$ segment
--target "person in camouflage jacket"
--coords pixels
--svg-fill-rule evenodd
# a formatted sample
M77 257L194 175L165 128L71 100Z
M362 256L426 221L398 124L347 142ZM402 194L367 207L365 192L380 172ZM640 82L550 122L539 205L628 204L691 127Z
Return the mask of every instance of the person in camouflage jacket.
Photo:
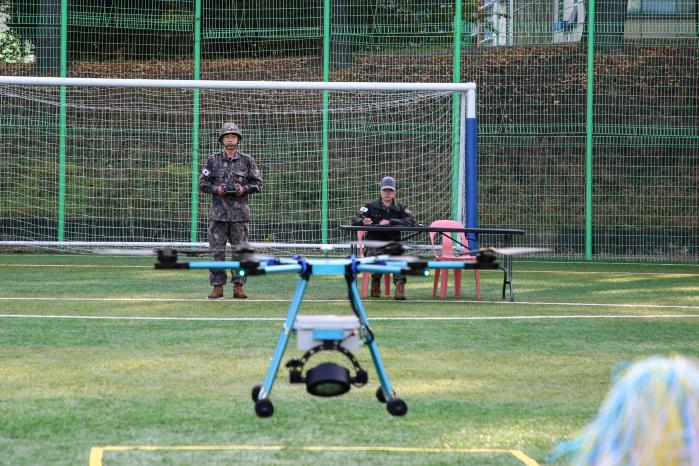
M222 151L209 155L199 178L199 190L211 195L212 202L209 211L209 245L214 261L224 261L227 242L235 247L247 242L250 218L249 195L261 192L262 178L254 159L238 150L238 146L242 140L242 133L236 124L231 122L222 124L219 134L219 143L223 145ZM227 272L221 269L209 269L209 279L213 289L207 298L212 299L223 299L223 289L227 281ZM247 278L232 274L235 298L247 298L243 286Z
M379 184L379 198L363 205L355 214L352 219L352 225L359 226L378 226L382 225L391 226L416 226L416 220L408 207L396 200L396 181L393 177L385 176ZM364 236L365 240L382 241L400 241L401 237L400 231L379 232L371 231ZM405 300L405 284L408 278L402 273L393 274L393 280L395 287L394 299L399 300ZM371 284L371 297L380 297L380 280L383 273L373 273ZM366 255L376 255L376 251L371 248L366 248Z

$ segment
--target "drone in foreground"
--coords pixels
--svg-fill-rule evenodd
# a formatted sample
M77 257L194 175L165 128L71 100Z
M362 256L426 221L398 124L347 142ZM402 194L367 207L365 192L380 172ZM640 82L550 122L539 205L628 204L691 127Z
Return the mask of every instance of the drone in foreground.
M368 383L368 373L360 365L354 354L364 343L368 346L380 384L376 391L376 397L394 417L407 414L408 406L395 392L385 369L356 284L357 275L362 272L379 273L404 273L408 275L427 275L430 269L495 269L499 267L496 258L497 254L519 254L543 251L538 248L481 249L472 253L476 258L474 262L450 261L435 261L425 257L404 255L406 247L399 243L372 244L380 255L361 258L356 257L312 259L297 255L289 257L278 257L256 254L253 249L244 247L234 251L234 261L178 262L178 253L175 249L158 250L155 269L232 269L248 275L262 275L282 273L297 273L299 279L263 383L252 388L252 396L258 417L271 417L275 409L270 398L274 382L292 334L296 336L297 348L304 352L303 357L290 359L285 365L289 372L290 383L305 384L308 394L321 397L334 397L348 392L352 386L361 387ZM311 277L319 275L338 275L344 277L348 292L348 298L353 315L349 316L321 315L313 316L299 316L299 310ZM350 362L351 370L333 362L324 362L303 372L311 357L326 351L338 352Z

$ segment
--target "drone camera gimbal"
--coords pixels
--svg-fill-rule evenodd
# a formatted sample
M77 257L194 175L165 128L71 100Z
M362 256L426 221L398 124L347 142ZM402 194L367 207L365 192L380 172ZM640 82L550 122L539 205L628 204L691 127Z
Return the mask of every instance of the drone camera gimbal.
M317 396L326 397L339 396L349 391L352 385L359 387L365 385L368 380L368 375L351 352L358 350L362 342L359 337L361 330L360 322L356 317L322 316L298 316L294 328L297 335L298 349L307 351L301 359L293 359L287 362L286 367L290 369L290 383L305 383L308 393ZM323 351L335 351L345 356L351 363L356 373L352 377L348 369L332 362L324 362L310 369L303 376L303 370L310 357Z

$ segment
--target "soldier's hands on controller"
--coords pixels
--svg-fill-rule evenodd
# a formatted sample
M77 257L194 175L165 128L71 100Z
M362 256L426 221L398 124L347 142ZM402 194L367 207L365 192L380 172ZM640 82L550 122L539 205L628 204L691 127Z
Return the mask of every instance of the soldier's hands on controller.
M235 183L234 185L236 190L235 195L236 197L240 197L244 195L246 193L246 189L240 184L239 183Z

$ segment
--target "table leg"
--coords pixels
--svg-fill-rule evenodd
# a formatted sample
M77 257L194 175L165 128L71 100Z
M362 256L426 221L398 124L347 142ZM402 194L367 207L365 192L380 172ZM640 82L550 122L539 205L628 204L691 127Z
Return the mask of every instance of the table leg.
M506 293L506 287L509 287L509 294L510 302L514 302L514 294L512 284L512 276L513 260L512 256L505 256L504 261L505 265L503 269L504 275L503 287L502 292L502 300L505 300ZM510 234L506 234L504 238L504 243L505 247L511 247L513 242L513 236Z

